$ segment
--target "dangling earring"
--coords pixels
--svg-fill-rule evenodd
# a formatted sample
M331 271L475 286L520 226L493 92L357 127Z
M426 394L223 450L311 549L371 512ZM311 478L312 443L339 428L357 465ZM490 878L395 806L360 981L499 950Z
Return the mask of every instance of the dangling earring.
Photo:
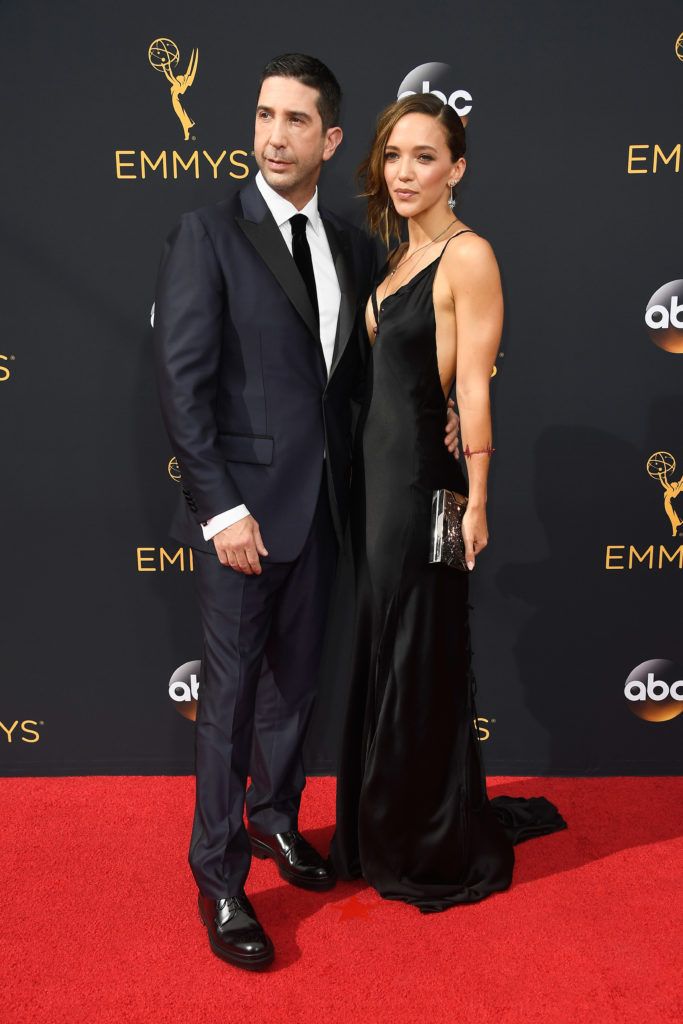
M448 200L448 205L451 211L454 212L456 207L457 201L457 196L455 192L455 187L458 182L448 182L448 186L450 187L450 196Z

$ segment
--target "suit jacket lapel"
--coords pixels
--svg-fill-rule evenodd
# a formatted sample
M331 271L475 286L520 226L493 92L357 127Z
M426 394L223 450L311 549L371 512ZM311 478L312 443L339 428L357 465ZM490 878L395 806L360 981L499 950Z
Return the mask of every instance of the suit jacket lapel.
M349 238L346 232L335 227L325 215L321 213L341 291L341 297L333 357L329 378L334 373L348 342L355 320L357 298L355 283L352 271L352 263Z
M319 326L304 283L280 230L271 214L256 185L252 182L240 195L245 218L236 218L237 223L273 274L308 327L315 339L319 342Z

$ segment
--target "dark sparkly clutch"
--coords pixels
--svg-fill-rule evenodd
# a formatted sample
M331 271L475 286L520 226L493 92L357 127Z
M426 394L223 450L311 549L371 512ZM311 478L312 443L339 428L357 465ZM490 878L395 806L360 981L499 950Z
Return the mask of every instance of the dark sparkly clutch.
M440 489L433 492L431 526L430 563L441 563L468 572L465 558L464 543L462 533L462 520L467 504L467 497L454 491Z

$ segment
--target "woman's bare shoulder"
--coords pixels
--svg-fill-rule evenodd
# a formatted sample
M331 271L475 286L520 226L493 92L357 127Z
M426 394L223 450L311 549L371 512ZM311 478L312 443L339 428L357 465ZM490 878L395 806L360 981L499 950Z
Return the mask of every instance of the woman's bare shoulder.
M445 250L444 258L449 261L461 259L467 262L485 261L491 257L495 258L490 242L473 228L462 223L454 233Z
M492 273L498 273L498 264L491 243L473 229L463 225L459 230L462 234L456 232L444 251L443 258L443 264L446 275L450 278L452 274L457 274L458 279L462 280L463 274L475 277L486 276Z

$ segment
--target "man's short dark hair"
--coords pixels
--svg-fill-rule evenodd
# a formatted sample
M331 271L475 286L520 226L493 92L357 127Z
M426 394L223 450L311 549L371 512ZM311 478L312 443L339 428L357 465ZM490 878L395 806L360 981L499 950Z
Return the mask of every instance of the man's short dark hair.
M339 124L339 116L341 100L341 91L338 81L328 67L316 58L303 54L291 53L282 55L271 60L264 66L258 85L259 93L264 81L271 77L284 77L293 78L305 85L316 89L318 93L317 107L320 114L324 131Z

